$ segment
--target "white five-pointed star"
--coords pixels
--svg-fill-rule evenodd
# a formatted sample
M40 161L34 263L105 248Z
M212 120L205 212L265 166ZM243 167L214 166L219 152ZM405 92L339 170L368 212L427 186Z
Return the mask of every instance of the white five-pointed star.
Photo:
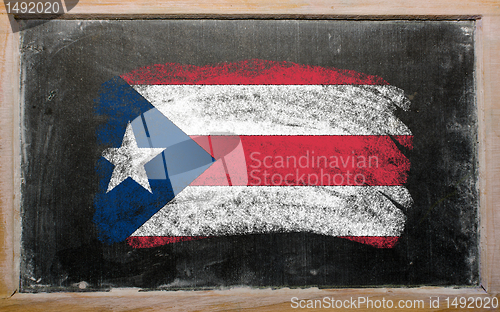
M105 158L115 166L108 186L107 193L119 184L129 177L135 181L151 193L152 192L144 166L147 163L163 151L166 148L138 148L136 140L130 123L129 121L123 139L122 144L120 148L109 148L104 151L102 155Z

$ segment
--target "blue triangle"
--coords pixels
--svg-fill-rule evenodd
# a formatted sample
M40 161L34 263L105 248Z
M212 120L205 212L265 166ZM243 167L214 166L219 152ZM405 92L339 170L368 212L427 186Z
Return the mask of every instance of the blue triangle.
M128 178L108 193L106 193L114 166L102 157L98 159L96 166L96 172L99 178L99 187L94 199L95 214L93 219L98 231L98 236L101 241L108 243L121 242L128 237L209 167L215 159L166 117L155 108L120 77L116 77L101 86L99 96L96 100L96 114L105 118L104 124L96 130L97 142L103 150L111 147L120 148L127 124L131 122L138 147L143 148L166 148L163 152L145 165L146 171L151 188L151 193L133 180Z

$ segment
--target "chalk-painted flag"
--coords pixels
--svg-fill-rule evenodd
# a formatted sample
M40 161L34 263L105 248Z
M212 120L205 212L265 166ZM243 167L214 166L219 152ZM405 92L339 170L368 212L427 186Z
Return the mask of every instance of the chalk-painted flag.
M281 62L252 60L228 64L200 66L168 64L142 68L116 78L103 85L95 112L108 118L96 135L104 151L96 167L100 177L99 191L95 200L96 212L94 218L102 240L110 243L126 240L133 247L152 247L169 243L215 236L294 232L306 232L345 238L381 248L393 247L404 230L406 209L412 205L412 198L404 185L411 166L404 152L412 148L412 135L409 129L394 113L399 109L408 110L409 104L402 90L390 85L381 78L351 71Z

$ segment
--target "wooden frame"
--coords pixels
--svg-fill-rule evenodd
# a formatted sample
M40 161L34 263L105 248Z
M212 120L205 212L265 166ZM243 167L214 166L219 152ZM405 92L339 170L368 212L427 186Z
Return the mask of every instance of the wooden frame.
M232 16L273 17L330 16L334 18L368 18L379 19L396 18L429 19L471 17L477 18L477 67L479 126L480 192L480 216L481 258L480 269L481 287L460 289L427 287L410 289L396 288L319 290L315 289L283 289L277 290L240 288L221 291L177 292L139 292L133 289L115 290L108 293L15 294L18 288L20 239L19 192L19 136L18 132L19 118L19 33L12 33L8 17L3 6L0 13L0 117L0 206L0 294L2 298L0 305L14 310L33 311L67 310L80 311L95 309L102 310L140 310L144 309L163 310L170 308L182 310L241 309L286 310L291 308L290 299L296 297L303 299L319 299L330 297L343 300L360 296L375 300L424 300L428 309L430 297L440 297L440 308L447 309L445 298L464 297L497 297L500 292L500 243L497 238L500 234L500 225L494 222L500 219L500 179L496 176L500 169L500 95L497 91L500 86L500 1L467 1L439 0L408 3L400 1L376 0L358 0L354 1L288 0L275 2L261 1L222 0L206 2L187 0L180 1L142 2L131 0L112 1L80 0L79 4L63 18L95 18L145 16L180 17L215 16L228 15Z

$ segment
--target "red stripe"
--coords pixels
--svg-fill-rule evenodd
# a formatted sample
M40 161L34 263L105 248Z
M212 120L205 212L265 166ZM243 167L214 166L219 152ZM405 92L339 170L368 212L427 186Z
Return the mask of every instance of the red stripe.
M360 236L344 236L346 237L341 237L339 238L344 238L353 241L358 242L364 244L370 245L377 248L392 248L395 246L399 239L400 238L396 236L394 237L382 237Z
M395 141L411 150L413 136L344 136L211 136L211 148L207 147L205 135L191 137L216 158L223 162L224 172L218 172L222 166L212 166L196 179L191 185L227 185L226 177L229 173L234 185L242 185L235 181L249 181L244 185L257 186L270 185L274 186L329 185L354 185L387 186L403 185L406 181L410 167L409 159L399 149L394 142ZM230 162L223 156L233 153L235 149L243 147L244 158L239 159L239 163ZM245 175L246 179L235 179L237 175Z
M146 236L138 237L132 236L125 239L128 245L134 248L151 248L174 243L188 241L203 239L208 237L200 236L177 236L179 237L173 236Z
M134 248L152 248L174 243L186 241L197 240L205 238L200 236L190 237L183 236L179 237L171 236L160 237L152 236L130 236L126 241L128 245ZM370 245L377 248L393 248L399 240L399 237L374 237L362 236L358 237L354 236L347 236L343 237L339 237L364 244Z
M352 84L363 85L388 85L386 81L380 77L356 72L355 71L296 64L291 62L280 62L261 60L247 60L239 62L200 66L172 63L154 65L141 68L120 76L127 82L132 85L186 84L213 85L230 85L249 84L260 85L264 84L283 85L348 85Z

